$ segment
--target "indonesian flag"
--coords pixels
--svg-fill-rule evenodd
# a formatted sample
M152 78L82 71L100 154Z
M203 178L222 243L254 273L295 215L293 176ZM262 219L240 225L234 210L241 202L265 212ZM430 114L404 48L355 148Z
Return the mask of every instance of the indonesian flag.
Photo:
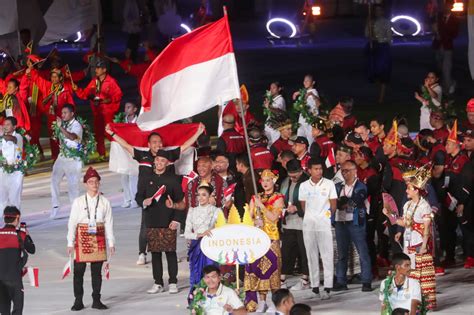
M113 131L128 143L137 149L145 151L148 150L148 137L151 132L157 132L162 138L164 149L172 149L182 145L198 131L199 123L185 124L172 124L150 131L144 131L138 128L137 124L127 123L113 123L109 125ZM112 140L111 144L109 164L109 170L116 173L137 176L139 163L125 150L116 142ZM174 161L175 169L177 174L189 174L193 168L194 149L192 147L181 153L180 160ZM152 167L151 163L143 166Z
M325 161L325 164L327 168L334 167L336 164L335 156L333 147L331 148Z
M187 189L188 184L194 180L198 177L198 174L196 172L192 171L188 174L189 175L183 176L182 183L182 189L184 193Z
M28 267L24 267L22 271L22 277L26 275L28 275L28 278L31 286L34 287L39 287L39 269L38 267L34 267L26 266Z
M236 183L233 183L224 190L224 197L226 201L230 200L234 193L236 185Z
M140 89L142 100L142 109L137 121L140 128L144 130L151 130L185 118L193 116L230 100L240 98L238 78L235 58L227 15L217 21L205 25L172 41L152 63L145 73L141 82Z
M152 197L156 202L158 202L163 194L166 192L166 186L164 185L162 185Z
M106 280L109 280L110 278L110 264L111 263L108 262L104 263L104 275Z
M62 278L63 281L71 272L72 268L72 259L68 259L68 260L65 265L63 269Z

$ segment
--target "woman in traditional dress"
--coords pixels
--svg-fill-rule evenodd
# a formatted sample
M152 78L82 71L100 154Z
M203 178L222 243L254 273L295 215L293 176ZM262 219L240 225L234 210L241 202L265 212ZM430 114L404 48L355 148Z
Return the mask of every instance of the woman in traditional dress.
M268 252L262 257L245 267L244 288L246 293L245 302L246 307L249 312L265 312L267 307L266 302L266 296L269 291L274 291L280 288L281 258L279 235L277 224L284 207L284 196L274 190L275 183L278 178L271 170L265 169L261 175L261 185L264 192L252 197L250 204L250 211L256 227L261 228L271 239L271 246Z
M210 259L201 251L200 244L203 237L212 235L210 230L214 228L220 209L210 204L210 199L213 189L207 182L203 181L198 188L197 193L197 197L199 204L197 207L190 207L187 215L184 236L188 240L189 248L188 254L190 270L190 295L194 289L194 286L200 282L202 277L202 271L205 266L215 264L215 262Z
M403 251L410 256L412 263L412 271L410 277L419 280L421 287L423 297L427 304L427 308L431 310L436 309L436 294L435 271L433 259L432 209L428 202L424 197L426 195L425 186L431 174L431 168L427 165L418 169L404 173L403 176L407 184L407 188L406 192L409 200L403 207L403 217L396 219L396 224L404 227L405 231L403 236L404 242ZM386 209L382 210L389 218L395 215ZM401 236L401 231L394 236L397 242Z

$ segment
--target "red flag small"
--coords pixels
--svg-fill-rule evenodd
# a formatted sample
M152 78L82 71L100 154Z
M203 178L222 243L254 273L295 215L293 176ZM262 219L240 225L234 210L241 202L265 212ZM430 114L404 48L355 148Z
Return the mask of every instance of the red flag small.
M156 202L158 202L163 194L166 192L166 186L164 185L162 185L153 196L152 198L155 199Z
M233 195L235 190L236 184L237 183L234 183L227 187L224 191L224 197L227 201L230 200L230 199Z
M335 154L334 155L334 150L335 149L331 148L325 162L326 167L328 168L332 167L336 165Z
M198 177L198 174L196 172L192 171L186 176L183 176L182 183L182 189L184 193L187 189L188 184L194 180Z
M39 268L37 267L27 267L27 272L30 284L33 287L39 287Z
M70 258L66 263L63 269L62 278L62 280L66 278L71 272L72 267L71 260Z
M104 265L104 271L105 279L108 280L110 279L110 266L109 262L106 262Z

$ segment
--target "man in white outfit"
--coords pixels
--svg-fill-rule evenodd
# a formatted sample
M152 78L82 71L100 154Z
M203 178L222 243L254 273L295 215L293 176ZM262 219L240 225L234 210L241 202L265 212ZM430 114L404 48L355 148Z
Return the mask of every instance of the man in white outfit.
M0 134L0 199L0 209L4 209L8 205L20 208L22 190L24 173L19 166L23 161L22 157L23 147L23 137L15 131L17 124L17 119L13 117L8 117L4 120L3 127L3 134Z
M308 163L308 170L310 175L310 179L302 183L299 190L299 200L304 213L303 224L303 237L307 255L309 272L312 291L323 299L329 299L329 292L333 285L334 269L333 254L334 256L333 239L331 229L331 215L336 211L337 203L337 194L335 184L330 180L322 177L323 171L323 163L322 159L311 158ZM320 294L319 287L320 280L319 263L319 259L320 255L323 264L324 272L324 291Z
M308 112L316 117L319 115L319 107L320 101L318 91L314 88L315 82L312 75L307 74L305 77L303 83L304 87L306 90L305 99ZM307 138L310 146L314 141L312 134L312 126L306 120L301 113L298 120L299 127L297 131L297 136L302 136ZM293 100L296 100L300 93L299 91L293 94Z
M50 218L54 219L57 215L60 205L60 184L64 176L66 176L68 187L68 191L69 199L71 203L79 196L79 185L83 163L78 153L82 148L81 144L83 133L83 126L74 118L74 107L69 104L65 104L62 109L61 118L57 118L56 122L59 127L61 133L58 137L60 152L53 166L51 178L52 211Z
M137 191L138 179L138 168L137 171L137 175L125 174L121 174L121 181L123 192L123 198L124 200L122 206L124 208L134 208L139 207L135 201L135 196ZM127 102L124 107L125 119L125 123L136 123L137 116L136 113L138 109L137 105L135 103Z

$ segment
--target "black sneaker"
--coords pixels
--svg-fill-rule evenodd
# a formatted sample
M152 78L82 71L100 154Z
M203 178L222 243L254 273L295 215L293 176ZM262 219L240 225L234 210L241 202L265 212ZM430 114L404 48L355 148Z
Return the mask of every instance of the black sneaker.
M332 291L335 292L343 291L348 290L348 289L347 285L338 283L336 282L333 286Z
M84 305L82 301L83 300L78 300L76 299L73 306L71 307L71 311L79 311L83 309L84 309Z
M362 292L371 292L373 290L370 283L366 283L362 285Z
M95 309L104 310L109 308L100 301L101 300L94 300L92 305L91 307Z
M316 288L312 288L312 292L317 295L321 293L320 292L319 287L314 287Z

